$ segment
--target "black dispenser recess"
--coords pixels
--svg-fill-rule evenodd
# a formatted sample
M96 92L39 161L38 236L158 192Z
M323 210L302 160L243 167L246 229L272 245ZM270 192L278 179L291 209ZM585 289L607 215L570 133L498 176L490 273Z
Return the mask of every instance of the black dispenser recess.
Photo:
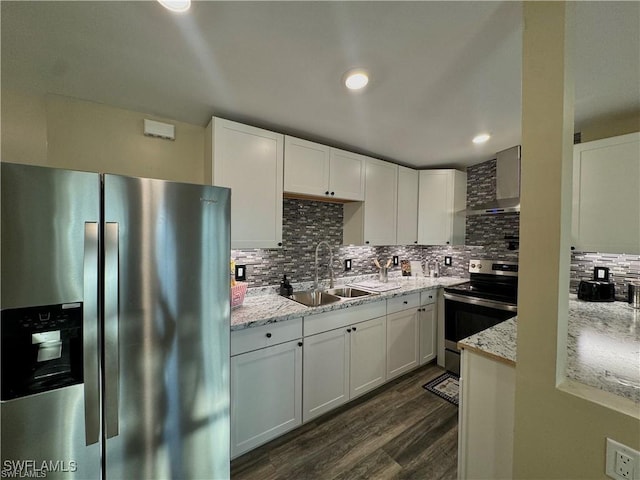
M76 303L9 309L2 310L0 319L2 345L1 400L10 400L83 382L83 366L82 303Z

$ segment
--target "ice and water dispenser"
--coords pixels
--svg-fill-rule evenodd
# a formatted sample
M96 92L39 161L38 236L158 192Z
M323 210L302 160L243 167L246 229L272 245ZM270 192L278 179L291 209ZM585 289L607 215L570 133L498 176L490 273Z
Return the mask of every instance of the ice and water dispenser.
M33 307L6 309L1 312L1 333L2 361L1 400L10 400L83 382L82 303L71 303Z

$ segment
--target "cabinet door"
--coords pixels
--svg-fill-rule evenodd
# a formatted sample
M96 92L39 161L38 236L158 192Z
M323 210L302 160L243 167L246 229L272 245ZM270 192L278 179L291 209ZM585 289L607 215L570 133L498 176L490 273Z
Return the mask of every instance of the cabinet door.
M640 133L635 133L576 145L574 145L572 245L579 251L635 254L640 254L640 173Z
M348 401L349 397L349 333L347 328L341 328L311 336L305 337L304 356L303 418L305 422L334 408Z
M334 193L335 198L358 201L364 200L365 188L365 157L349 152L332 148L330 155L330 179L329 183L330 191Z
M451 173L446 170L436 170L432 171L421 171L419 182L419 225L418 240L420 244L431 245L451 244L451 213L449 207L451 201L452 191Z
M418 232L418 199L419 171L402 166L398 166L398 187L397 196L398 200L397 211L397 228L396 243L399 245L410 245L417 244Z
M351 327L350 342L351 347L350 354L350 399L360 395L384 383L386 379L386 317L380 317L356 324Z
M387 315L387 380L398 376L418 366L419 358L419 322L418 324L419 313L418 309L414 308Z
M420 344L419 349L419 354L420 358L419 363L422 365L436 358L437 354L436 328L437 324L437 303L432 303L423 306L420 310L419 319Z
M465 219L464 212L466 200L466 174L455 170L446 169L426 170L420 171L419 188L418 229L418 243L426 245L452 245L464 243L464 229Z
M366 172L364 214L364 239L366 245L396 245L397 210L397 185L398 165L374 159L367 159Z
M329 187L330 155L330 147L289 136L286 136L284 154L284 191L289 192L315 196L332 196Z
M231 403L231 441L232 457L237 456L286 432L301 424L302 420L302 353L301 340L290 342L231 357L230 365Z
M460 402L458 434L458 479L488 479L513 478L513 453L515 386L515 370L514 366L479 355L464 348L461 355Z
M230 121L214 118L212 135L213 155L213 185L232 188L231 205L231 248L272 248L281 246L282 238L283 159L283 135Z

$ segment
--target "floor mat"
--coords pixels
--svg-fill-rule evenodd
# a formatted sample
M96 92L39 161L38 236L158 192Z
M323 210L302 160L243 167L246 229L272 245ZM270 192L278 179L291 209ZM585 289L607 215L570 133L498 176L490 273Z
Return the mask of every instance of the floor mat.
M458 406L459 404L459 377L451 373L447 372L432 380L423 386L425 389Z

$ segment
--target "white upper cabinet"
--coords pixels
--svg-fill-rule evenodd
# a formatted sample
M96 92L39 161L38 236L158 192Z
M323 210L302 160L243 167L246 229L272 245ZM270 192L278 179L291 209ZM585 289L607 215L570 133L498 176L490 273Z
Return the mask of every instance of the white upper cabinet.
M418 243L418 203L419 171L402 166L398 166L398 187L397 196L398 200L397 209L397 228L396 243L399 245L410 245Z
M206 139L206 151L211 159L211 168L206 167L206 172L212 175L208 179L213 185L231 188L231 248L274 248L282 245L283 156L284 136L277 133L214 117L207 128Z
M418 230L418 243L425 245L464 245L465 230L466 186L466 173L451 169L420 170L419 187Z
M366 157L354 153L332 148L331 147L330 160L330 194L338 198L347 200L360 201L364 200L365 194L365 161Z
M284 180L284 191L289 192L317 196L329 196L331 192L329 188L330 154L331 148L323 145L289 136L285 136L285 157Z
M613 253L640 254L640 132L574 145L573 187L572 247L579 251Z
M289 193L348 200L360 201L364 199L365 163L365 157L360 155L340 150L316 143L289 136L285 136L285 155L284 190Z
M344 223L343 240L345 244L366 245L396 245L397 209L397 186L398 166L391 163L367 157L366 166L365 201L362 203L350 203L344 205Z
M396 245L397 214L397 188L398 166L389 162L372 159L367 159L366 168L364 227L364 235L365 243L369 245Z

